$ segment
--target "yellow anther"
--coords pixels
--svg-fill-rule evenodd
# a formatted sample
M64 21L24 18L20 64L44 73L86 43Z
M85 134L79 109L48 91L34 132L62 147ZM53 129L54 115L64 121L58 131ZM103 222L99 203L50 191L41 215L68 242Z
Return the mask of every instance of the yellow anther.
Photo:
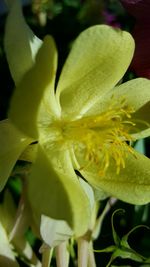
M125 104L125 100L121 100L119 104L114 104L109 106L108 110L98 115L91 116L87 117L83 117L80 119L72 121L66 121L60 122L59 127L61 128L61 132L62 138L64 142L73 146L75 150L82 150L85 154L85 159L91 163L93 162L98 166L100 175L104 175L110 165L110 161L114 161L116 165L116 173L118 174L121 168L125 168L125 160L129 151L133 155L133 150L127 143L131 143L133 139L130 134L131 128L135 127L135 123L130 120L133 109Z

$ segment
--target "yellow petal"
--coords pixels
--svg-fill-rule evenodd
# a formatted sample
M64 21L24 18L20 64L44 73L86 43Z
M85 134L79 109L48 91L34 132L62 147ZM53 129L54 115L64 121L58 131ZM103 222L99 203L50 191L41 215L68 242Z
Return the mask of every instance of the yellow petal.
M14 80L15 84L19 84L18 83L22 78L24 74L28 71L33 64L35 59L35 56L40 47L42 43L42 41L34 35L34 34L31 30L26 23L22 13L21 2L18 0L13 0L11 1L10 10L7 18L5 32L5 37L4 41L6 54L10 70L12 77Z
M134 45L133 39L129 33L114 29L105 25L98 25L89 28L80 34L74 44L62 71L56 92L65 115L69 114L72 117L82 115L94 105L100 97L114 87L119 80L121 79L130 63L133 55Z
M98 167L93 164L86 165L82 158L78 156L78 162L82 167L81 173L88 182L98 189L102 190L110 195L115 197L123 201L133 204L145 204L150 202L150 159L139 153L135 151L135 153L133 156L130 152L125 160L125 169L121 168L119 174L116 173L116 164L113 162L111 162L104 176L100 176L98 173Z
M23 132L27 135L35 139L39 138L38 137L38 133L37 120L39 124L44 123L48 121L51 121L53 117L57 116L59 112L54 93L54 86L55 78L57 63L57 52L53 38L48 35L45 39L43 44L38 53L36 58L36 62L29 72L28 71L18 86L17 86L11 101L9 115L15 125Z
M143 106L134 114L133 115L133 120L135 121L136 125L136 131L132 133L133 138L138 139L144 138L150 136L150 114L149 116L150 112L150 101L148 102Z
M132 137L136 139L138 139L146 137L150 135L150 115L149 117L150 111L150 80L142 78L137 78L139 79L134 79L123 84L115 88L114 89L114 99L118 99L122 97L126 100L126 104L132 108L133 108L134 112L132 115L131 120L135 123L135 127L133 127L132 132Z
M38 153L37 160L33 166L33 169L31 175L28 180L27 189L28 193L28 197L34 216L35 222L39 223L41 215L45 215L55 219L61 220L65 220L69 225L73 231L75 235L79 236L84 234L88 228L90 216L90 204L85 192L82 188L78 179L73 169L70 157L68 150L60 150L60 146L54 146L52 150L50 146L48 151L39 146L39 150Z
M124 83L111 89L108 93L103 96L102 99L100 96L97 102L86 114L86 116L90 116L92 115L99 114L107 110L109 105L115 103L120 99L121 100L126 100L127 105L131 106L134 110L135 111L137 111L143 106L150 101L150 80L143 78L137 78Z
M99 114L108 110L108 108L122 101L123 100L125 100L125 104L132 108L135 111L132 115L131 120L136 124L134 128L133 129L132 136L136 139L142 138L146 137L150 135L150 115L149 117L150 111L150 80L142 78L138 78L129 81L120 85L115 87L111 90L105 95L101 98L100 96L96 104L84 115L86 116L90 116L94 115Z
M28 145L31 141L32 140L28 138L22 134L11 124L9 120L5 120L0 122L0 190L2 190L5 185L12 170L14 166L20 155L23 151Z
M38 144L32 143L34 144L31 144L25 149L21 155L20 154L19 160L21 160L29 162L35 162L37 151Z

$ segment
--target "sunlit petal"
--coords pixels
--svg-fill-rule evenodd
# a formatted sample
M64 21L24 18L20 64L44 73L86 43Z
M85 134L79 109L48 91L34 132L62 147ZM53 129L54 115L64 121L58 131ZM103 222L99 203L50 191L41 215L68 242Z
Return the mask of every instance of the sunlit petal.
M11 74L14 80L15 84L17 84L21 80L24 75L30 68L33 65L37 52L42 44L42 41L38 38L35 35L28 26L25 21L22 11L21 4L19 0L12 0L6 24L5 35L5 39L4 41L6 54Z
M101 98L99 95L98 100L96 104L91 107L88 112L86 112L85 116L89 116L93 115L98 114L107 110L107 108L120 100L120 101L125 100L125 103L133 108L134 112L138 110L143 106L150 101L150 81L147 79L141 78L137 78L124 83L113 88L106 94Z
M11 101L9 115L15 125L23 132L27 135L33 137L31 138L37 139L38 135L38 120L44 124L48 121L50 121L58 115L59 111L57 103L55 98L54 91L54 85L56 72L57 62L57 52L53 38L48 35L45 39L43 44L38 53L36 58L36 62L32 68L27 73L16 88Z
M72 117L76 117L82 115L96 103L98 98L106 93L117 84L117 82L121 79L128 67L132 58L134 49L134 42L130 34L104 25L98 25L89 28L82 32L74 43L71 51L63 68L56 93L62 107L64 116L68 115Z

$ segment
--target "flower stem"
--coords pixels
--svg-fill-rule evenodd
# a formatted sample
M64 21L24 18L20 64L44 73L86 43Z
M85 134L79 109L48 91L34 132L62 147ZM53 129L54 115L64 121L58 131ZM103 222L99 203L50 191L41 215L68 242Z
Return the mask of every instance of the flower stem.
M51 262L52 255L53 251L53 249L51 249L48 247L43 250L42 259L42 267L49 267Z
M88 266L89 250L89 241L84 237L82 237L78 239L78 267L86 267Z
M95 257L94 256L93 246L92 242L90 242L89 251L88 265L88 267L96 267Z
M57 246L55 250L56 254L56 259L57 267L68 267L69 265L69 253L67 249L67 246L68 242L62 242L61 244Z

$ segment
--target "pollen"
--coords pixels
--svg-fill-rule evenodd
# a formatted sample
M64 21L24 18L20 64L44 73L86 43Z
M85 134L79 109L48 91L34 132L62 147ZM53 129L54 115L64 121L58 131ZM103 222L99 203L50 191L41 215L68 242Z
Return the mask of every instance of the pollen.
M95 163L98 167L99 175L103 176L107 170L112 160L115 162L116 168L116 173L119 174L121 168L125 168L125 160L128 153L134 154L132 147L130 145L132 141L134 141L130 134L131 128L135 127L135 123L131 121L131 116L134 110L126 104L124 98L116 103L109 105L107 110L99 114L87 117L83 117L80 119L68 122L63 122L61 125L63 139L70 145L73 146L75 151L78 150L84 153L86 161L90 164Z

